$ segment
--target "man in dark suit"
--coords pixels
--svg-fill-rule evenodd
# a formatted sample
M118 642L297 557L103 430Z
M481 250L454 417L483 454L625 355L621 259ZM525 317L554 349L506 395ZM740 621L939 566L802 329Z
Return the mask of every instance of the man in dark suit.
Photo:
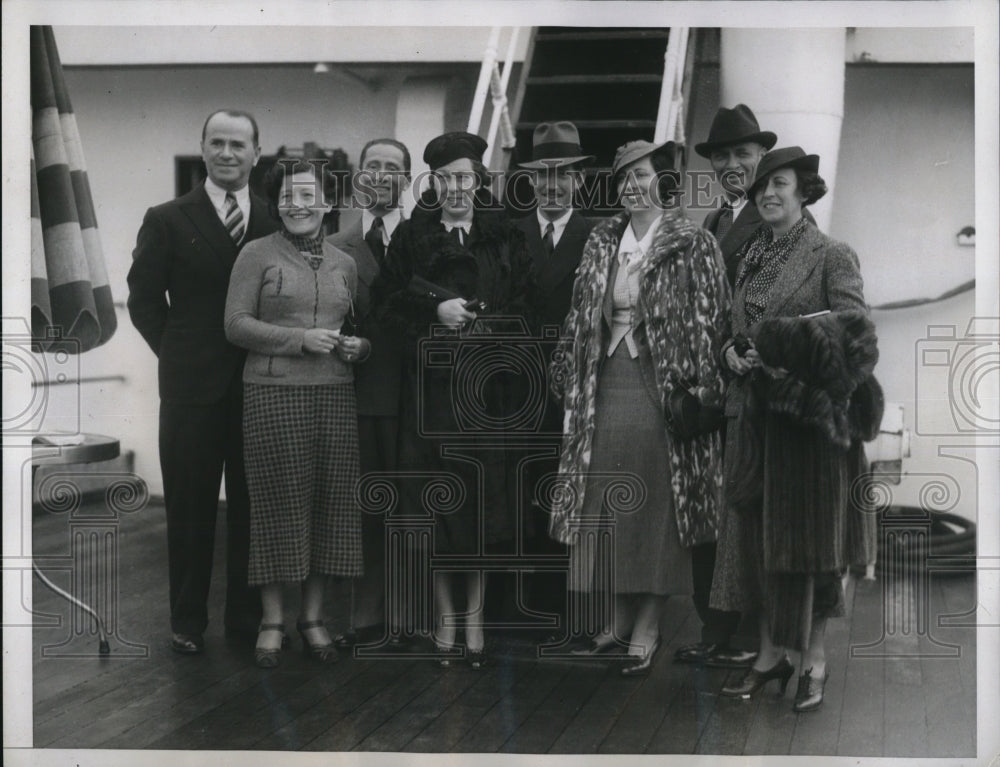
M726 199L721 207L707 216L703 225L719 241L730 285L735 284L738 253L763 222L755 206L748 203L746 192L753 180L757 165L766 152L775 145L777 138L773 132L761 131L753 112L745 105L739 104L732 109L720 108L713 121L706 141L695 146L695 151L710 161Z
M185 196L149 209L140 228L128 278L130 319L157 356L160 400L159 447L167 522L172 650L186 655L203 651L220 485L225 472L227 540L227 587L224 622L227 634L255 636L262 610L258 591L247 586L249 543L249 501L244 469L242 435L242 370L246 352L230 344L224 336L223 317L231 269L242 245L276 230L265 202L249 191L248 179L260 156L258 128L253 116L234 109L211 113L203 126L201 149L209 178Z
M546 328L554 329L551 343L544 343L547 360L555 347L555 340L569 311L576 270L593 223L574 208L578 190L583 182L583 164L593 159L582 152L576 126L570 122L540 123L534 130L532 160L519 165L528 172L536 203L535 210L515 223L524 233L531 258L534 290L533 311L537 332L544 334ZM533 504L535 484L546 474L557 471L563 416L561 405L548 396L540 430L547 437L539 441L537 447L549 450L552 455L542 460L533 460L526 475L527 485L520 494L533 519L526 520L528 529L536 533L527 539L530 546L539 553L556 555L565 554L565 548L548 537L548 510ZM563 574L538 572L528 579L529 590L528 601L532 608L565 616L566 586Z
M358 281L355 309L358 333L371 341L371 353L365 362L355 368L361 473L394 471L397 467L397 441L402 357L398 336L389 332L376 320L372 305L372 286L380 271L391 236L403 217L401 198L410 183L411 158L407 146L393 139L379 138L368 142L361 151L355 196L361 215L353 224L328 238L329 242L350 255L357 263ZM350 629L333 638L339 649L347 649L359 642L371 642L386 636L391 643L399 643L402 628L399 615L386 616L385 519L380 516L365 513L362 520L362 544L364 576L352 580Z
M747 191L753 180L758 163L777 141L775 133L761 130L754 114L746 105L739 104L732 109L720 108L714 118L706 141L695 145L695 151L709 160L726 198L721 207L707 216L703 225L719 242L730 287L735 284L741 249L763 223L755 205L748 204ZM704 664L717 667L738 668L744 667L753 661L754 653L732 647L730 643L739 626L741 614L709 608L709 603L716 558L716 542L697 545L692 548L693 601L702 624L701 641L680 647L675 653L675 660L679 662Z

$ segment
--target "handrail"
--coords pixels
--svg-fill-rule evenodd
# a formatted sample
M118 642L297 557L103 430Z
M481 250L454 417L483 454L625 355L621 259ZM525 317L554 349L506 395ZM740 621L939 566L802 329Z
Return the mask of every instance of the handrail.
M520 27L513 26L501 72L497 59L502 27L492 27L485 51L468 122L467 132L478 134L481 124L488 92L492 102L492 110L491 121L486 138L487 144L484 158L488 164L499 132L501 147L505 150L510 150L515 146L516 138L510 118L506 93L513 66L513 60L520 33Z
M686 59L688 41L690 30L685 27L672 27L664 57L664 71L656 124L654 132L654 142L659 143L669 140L682 144L685 139L683 125L684 102L683 93L684 63Z

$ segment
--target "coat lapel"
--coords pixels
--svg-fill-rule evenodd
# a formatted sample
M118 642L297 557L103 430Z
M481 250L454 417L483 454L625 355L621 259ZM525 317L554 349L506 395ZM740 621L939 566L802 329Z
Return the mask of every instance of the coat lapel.
M370 287L379 273L379 268L376 260L368 244L364 239L361 220L359 219L349 229L345 230L343 238L336 238L333 244L351 255L356 262L358 273L358 279Z
M547 259L544 266L539 273L539 281L545 289L552 289L578 268L583 248L590 231L582 215L578 212L574 211L551 257Z
M201 236L202 242L227 274L231 271L238 249L219 218L213 205L202 183L180 206ZM196 246L200 243L194 239L191 244Z
M785 303L810 276L820 262L822 244L815 235L817 230L810 224L806 229L787 261L778 278L772 287L764 317L774 317L779 315Z
M761 225L762 221L756 207L751 203L747 203L740 212L733 224L720 242L720 248L725 259L729 259L733 254L739 250Z

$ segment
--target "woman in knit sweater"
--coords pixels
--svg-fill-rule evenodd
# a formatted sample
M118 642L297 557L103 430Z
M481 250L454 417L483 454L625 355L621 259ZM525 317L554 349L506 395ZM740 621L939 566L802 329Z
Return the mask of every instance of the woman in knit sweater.
M329 209L327 174L306 161L279 161L264 180L267 196L282 224L281 231L247 244L233 267L227 302L225 325L228 340L249 350L244 373L244 447L251 504L250 584L261 586L263 613L255 655L258 667L277 667L284 640L283 583L301 583L302 601L298 628L306 651L319 663L336 661L336 651L320 617L327 576L358 576L361 572L360 513L353 496L360 469L352 366L368 356L368 341L348 334L345 323L350 318L357 279L355 261L323 240L322 221Z

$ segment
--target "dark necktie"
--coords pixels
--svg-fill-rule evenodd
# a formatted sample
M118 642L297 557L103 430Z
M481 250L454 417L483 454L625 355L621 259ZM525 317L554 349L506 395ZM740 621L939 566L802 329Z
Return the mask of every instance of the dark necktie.
M224 224L228 232L235 243L239 244L243 238L245 231L243 215L234 195L230 192L227 192L225 200L226 206Z
M721 241L732 227L733 221L733 209L726 203L722 209L717 225L715 234L717 241Z
M464 247L464 231L462 227L458 226L454 226L451 230L450 234L457 244Z
M554 242L554 224L550 221L546 226L543 238L543 244L547 255L551 256L554 250L555 245Z
M374 217L370 228L364 238L370 249L378 264L381 265L385 256L384 229L384 223L382 217Z

